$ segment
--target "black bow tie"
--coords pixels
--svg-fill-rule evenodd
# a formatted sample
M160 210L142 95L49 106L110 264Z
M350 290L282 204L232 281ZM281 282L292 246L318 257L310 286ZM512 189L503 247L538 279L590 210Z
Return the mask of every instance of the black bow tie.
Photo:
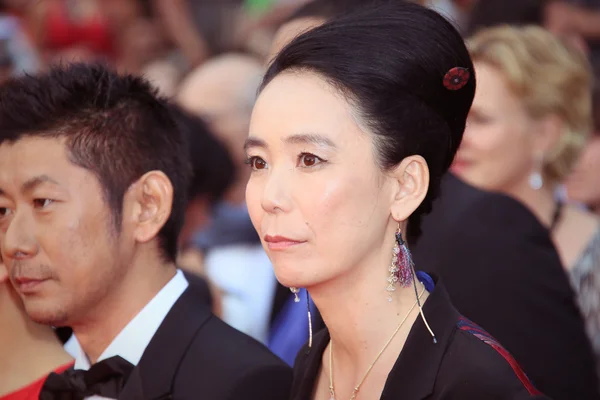
M95 364L88 370L67 370L61 374L51 373L46 380L39 397L39 400L82 400L86 397L97 395L108 398L117 399L121 390L124 386L134 366L130 363L119 356L115 356L104 360Z

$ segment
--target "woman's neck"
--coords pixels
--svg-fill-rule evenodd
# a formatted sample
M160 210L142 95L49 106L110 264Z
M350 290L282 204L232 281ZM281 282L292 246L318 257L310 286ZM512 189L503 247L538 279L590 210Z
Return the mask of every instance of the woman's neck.
M388 272L383 263L380 274L373 273L373 268L354 268L352 272L316 287L309 288L312 297L329 331L332 340L335 344L335 354L337 365L355 365L358 373L364 373L364 367L370 365L415 303L416 297L414 287L402 288L397 286L390 303L386 289ZM403 325L403 331L409 331L418 313L419 308L415 307ZM422 305L425 301L428 295L426 291L421 298ZM419 294L423 287L421 283L417 282Z
M533 213L544 226L550 227L553 221L554 213L556 206L556 202L554 190L554 186L548 182L544 184L542 188L536 190L536 189L531 188L529 184L526 182L515 187L508 191L508 194L522 203Z

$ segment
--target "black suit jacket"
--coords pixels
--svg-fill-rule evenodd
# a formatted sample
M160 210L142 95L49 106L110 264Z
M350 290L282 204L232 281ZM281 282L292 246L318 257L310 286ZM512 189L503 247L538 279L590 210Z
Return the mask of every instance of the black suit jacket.
M118 399L121 400L152 400L157 399L196 400L279 400L288 398L291 386L292 372L290 368L258 342L229 326L213 315L206 303L206 294L190 282L190 286L177 301L162 323L146 349L139 363L133 371Z
M440 199L434 204L433 212L424 219L423 234L412 251L417 268L433 272L442 278L453 303L460 312L483 327L510 351L540 390L554 400L571 400L600 399L592 353L570 284L548 233L529 210L515 200L506 196L479 191L449 175L444 179Z
M461 316L452 305L443 285L438 281L435 288L423 306L423 311L438 341L434 343L420 316L413 324L405 344L393 368L388 377L380 400L518 400L547 399L531 383L511 356L488 335L475 325ZM323 330L315 336L312 349L303 348L296 359L292 400L312 400L312 394L320 368L324 351L329 341L329 334L327 330ZM363 392L359 397L370 400L376 400Z

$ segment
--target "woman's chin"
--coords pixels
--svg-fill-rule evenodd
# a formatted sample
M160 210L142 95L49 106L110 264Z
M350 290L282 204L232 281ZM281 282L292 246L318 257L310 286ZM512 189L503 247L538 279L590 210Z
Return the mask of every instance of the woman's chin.
M284 286L289 288L293 287L300 288L302 288L306 286L302 279L292 278L288 276L281 276L277 274L276 273L276 277L279 283Z
M274 268L275 275L280 284L286 287L290 287L303 288L311 285L311 281L302 276L302 271L294 270L287 268Z
M278 281L285 287L308 288L318 285L330 279L336 273L333 271L328 271L324 264L316 260L311 260L302 259L292 262L276 262L272 263L275 275Z

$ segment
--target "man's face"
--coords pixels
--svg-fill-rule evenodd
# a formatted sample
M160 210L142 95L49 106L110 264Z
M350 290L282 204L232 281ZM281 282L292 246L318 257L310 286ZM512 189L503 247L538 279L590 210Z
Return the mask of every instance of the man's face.
M112 225L111 213L105 202L101 185L93 173L71 163L63 140L27 137L14 142L0 144L0 250L12 283L24 302L26 311L34 321L57 326L75 324L105 305L110 291L120 284L124 274L121 261L125 255L119 249L119 237Z

